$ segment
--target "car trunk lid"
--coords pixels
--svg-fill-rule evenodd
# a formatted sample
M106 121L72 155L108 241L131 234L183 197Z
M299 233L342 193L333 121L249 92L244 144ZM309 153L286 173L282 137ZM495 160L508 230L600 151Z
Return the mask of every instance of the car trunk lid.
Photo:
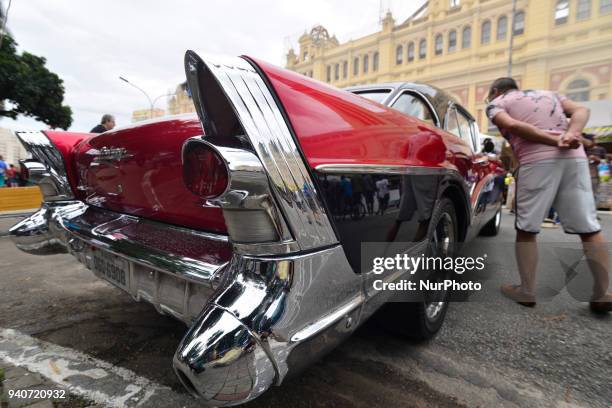
M102 133L84 141L75 148L75 158L78 184L76 195L87 204L113 211L191 228L225 234L227 232L221 209L208 203L188 190L183 182L181 153L183 144L186 139L203 134L199 119L194 115L183 115L160 120L150 121Z

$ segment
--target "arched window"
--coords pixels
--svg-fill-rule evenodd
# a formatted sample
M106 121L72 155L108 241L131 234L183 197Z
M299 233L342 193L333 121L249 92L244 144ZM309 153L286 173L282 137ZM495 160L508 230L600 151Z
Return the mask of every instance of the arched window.
M556 4L554 17L556 25L560 25L565 23L568 21L569 13L569 0L558 0Z
M419 59L422 59L426 58L427 50L427 43L426 39L422 39L419 44Z
M331 82L331 66L329 65L327 65L326 70L326 80L327 82Z
M507 35L507 17L505 16L501 16L498 18L497 27L497 31L496 38L498 41L503 40L505 40Z
M344 60L346 61L343 61L342 70L342 75L343 79L346 79L348 75L348 61Z
M363 72L364 74L368 73L369 67L369 57L366 53L363 58Z
M591 14L591 0L578 0L577 4L576 15L576 19L579 20L584 20L589 18Z
M481 30L481 44L487 44L490 42L491 32L491 23L488 19L482 23Z
M396 65L399 65L403 63L403 47L402 45L398 45L396 48Z
M435 55L441 55L443 52L443 38L441 34L437 34L435 37Z
M524 33L525 23L525 15L523 11L518 11L515 15L514 19L513 30L514 35L521 35Z
M569 83L567 87L567 97L574 101L578 102L582 102L590 100L590 84L587 80L583 79L576 79Z
M379 67L379 54L378 52L374 52L373 57L372 65L373 71L377 71Z
M357 57L355 57L353 61L353 76L357 76L359 73L359 58Z
M457 41L457 34L455 30L451 30L448 35L448 52L452 52L456 51Z
M340 74L340 67L338 63L336 63L334 69L334 80L339 80Z
M407 51L407 58L408 62L412 62L414 59L415 53L415 49L413 41L408 44Z
M470 48L471 44L471 37L472 33L471 30L471 26L467 25L469 26L464 27L462 34L462 48L465 49Z

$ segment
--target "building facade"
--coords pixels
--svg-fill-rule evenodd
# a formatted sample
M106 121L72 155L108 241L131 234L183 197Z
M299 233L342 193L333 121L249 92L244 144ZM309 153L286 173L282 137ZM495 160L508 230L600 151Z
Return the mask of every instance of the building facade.
M19 160L23 160L27 158L27 153L25 149L19 141L17 137L12 130L4 128L0 128L0 156L2 156L4 160L7 164L13 164L17 167Z
M155 108L153 110L149 109L144 109L136 110L132 112L132 123L147 120L152 118L164 116L165 112L163 109Z
M339 87L370 83L397 81L415 81L429 83L446 90L472 112L483 132L496 131L486 118L484 101L490 84L495 78L508 75L509 45L512 40L512 75L525 89L552 89L565 94L577 101L612 99L612 0L517 0L513 19L512 0L429 0L409 19L398 23L389 12L382 21L381 30L370 35L340 44L324 27L318 26L299 38L299 53L291 49L287 56L287 68Z
M169 98L168 103L168 114L172 115L184 113L195 112L195 107L194 105L187 87L187 83L183 82L177 86L175 93Z

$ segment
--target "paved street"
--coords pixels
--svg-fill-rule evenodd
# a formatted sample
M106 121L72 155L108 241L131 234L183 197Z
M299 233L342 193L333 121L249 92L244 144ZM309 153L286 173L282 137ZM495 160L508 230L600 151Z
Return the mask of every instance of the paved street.
M248 406L255 407L370 407L374 406L447 407L568 407L573 406L612 407L612 316L594 317L585 304L577 301L563 289L557 297L550 294L550 287L562 288L554 280L564 280L558 252L550 248L542 257L543 296L552 297L532 309L522 308L501 297L497 289L501 282L516 281L512 242L514 233L513 218L506 214L499 237L478 239L472 244L486 251L491 274L486 283L488 289L477 301L452 304L440 334L428 344L414 344L387 333L373 321L369 322L339 348L298 376L271 390ZM25 386L65 387L71 396L63 406L137 406L136 395L147 407L198 406L182 389L171 368L171 356L186 329L182 324L168 317L160 316L147 303L135 303L128 295L96 278L69 255L38 257L27 255L17 250L6 237L0 237L0 373L13 372L15 365L22 365L37 381ZM579 241L576 236L563 234L560 229L545 229L541 235L542 241L564 244ZM601 215L604 231L612 231L612 215ZM10 222L6 219L0 219L0 236ZM10 378L4 374L4 399ZM68 363L81 368L77 371L66 369Z

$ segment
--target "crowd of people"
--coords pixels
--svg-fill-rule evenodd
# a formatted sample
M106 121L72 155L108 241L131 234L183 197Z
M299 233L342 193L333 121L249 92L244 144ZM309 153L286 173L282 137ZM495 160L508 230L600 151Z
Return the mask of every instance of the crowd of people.
M389 205L390 197L390 189L389 180L384 177L377 177L368 174L364 175L353 175L350 177L342 176L338 179L337 177L324 177L322 184L327 196L335 199L331 200L333 208L330 209L334 215L341 216L349 216L353 218L361 218L366 215L384 215Z
M0 154L0 188L5 187L16 187L25 186L27 182L17 167L13 164L7 164L3 157Z

